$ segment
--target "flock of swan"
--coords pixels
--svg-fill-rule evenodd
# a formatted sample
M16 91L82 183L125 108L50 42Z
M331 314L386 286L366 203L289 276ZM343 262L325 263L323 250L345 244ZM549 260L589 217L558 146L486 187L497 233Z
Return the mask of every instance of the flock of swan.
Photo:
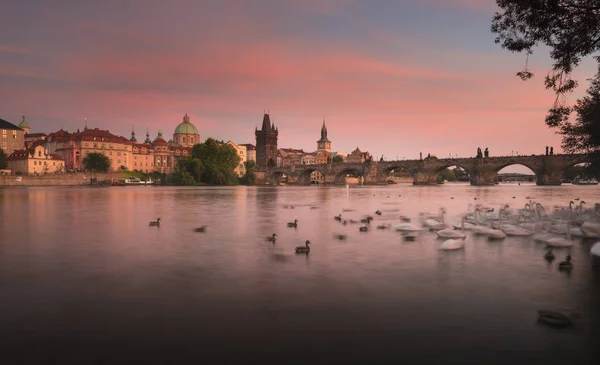
M449 224L443 219L446 213L445 209L441 207L438 216L432 216L425 213L419 213L421 227L407 221L394 226L395 230L408 234L431 229L439 238L446 239L440 246L440 250L455 250L464 248L464 244L468 230L476 235L486 236L491 240L501 240L509 236L531 236L535 242L546 244L549 249L546 258L550 260L554 259L552 248L572 247L575 243L573 237L600 239L600 203L596 203L592 208L585 208L585 201L581 201L577 204L572 201L566 206L555 206L549 213L540 203L530 200L522 209L514 209L506 204L497 209L484 206L480 204L474 206L469 204L468 211L461 215L460 223ZM592 254L600 256L600 241L592 247ZM564 268L572 267L569 256L566 261L560 266Z
M540 203L530 200L522 209L513 209L507 203L496 209L479 204L474 206L470 203L467 211L459 215L461 221L449 224L445 220L446 210L440 207L438 216L419 212L420 226L412 223L410 217L400 217L402 222L393 226L389 224L378 225L377 229L385 229L393 227L397 231L401 232L406 240L414 240L415 236L424 231L432 231L443 241L439 246L439 250L455 250L464 249L467 233L471 231L474 235L485 236L490 240L502 240L508 236L529 236L536 242L547 245L548 251L544 256L549 262L554 260L553 248L569 248L575 244L573 237L589 238L598 240L590 250L593 255L600 256L600 203L596 203L593 207L586 208L583 200L576 203L571 200L567 206L554 206L550 212ZM341 213L333 219L345 225L352 223L364 223L359 229L363 233L369 230L369 226L374 217L367 216L359 221L343 219ZM311 242L307 240L304 246L299 246L295 248L295 253L309 253ZM570 254L559 264L559 268L569 270L572 266ZM274 233L266 237L267 241L275 243L278 236ZM298 228L298 219L287 223L287 227ZM334 234L334 239L345 240L347 236L343 234ZM160 217L155 221L150 221L149 226L160 226ZM206 232L206 225L195 229L195 232ZM375 214L382 215L378 209Z

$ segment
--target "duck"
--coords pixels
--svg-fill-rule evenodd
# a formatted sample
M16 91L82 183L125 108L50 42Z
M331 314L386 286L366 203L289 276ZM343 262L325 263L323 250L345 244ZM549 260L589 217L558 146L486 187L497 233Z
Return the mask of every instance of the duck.
M206 227L208 226L204 225L200 227L194 229L195 232L199 232L202 233L206 232Z
M298 253L309 253L310 251L309 243L310 244L312 243L308 240L306 240L305 245L306 246L298 246L295 248L295 252Z
M571 261L571 256L569 255L567 255L566 260L559 263L559 270L568 270L572 269L573 265Z
M287 227L297 228L297 224L298 220L296 219L295 218L294 222L289 222L287 223Z
M267 241L272 242L276 242L276 237L277 237L276 233L273 233L272 236L267 236L266 239Z
M149 222L149 226L158 226L156 227L160 226L160 220L162 219L158 218L156 219L158 220Z
M545 259L548 261L552 261L556 258L555 257L553 253L551 248L549 248L549 249L544 256L544 260Z
M379 210L378 210L374 213L377 215L382 215L381 211Z
M360 220L361 224L362 223L370 224L370 221L374 220L373 219L373 217L369 216L368 216L365 218Z
M378 224L377 229L383 230L387 229L392 225L388 224L381 224L383 225L379 225Z
M364 226L359 228L359 231L362 232L367 232L368 230L368 226L366 225Z
M552 311L542 310L538 310L539 320L549 325L557 327L565 327L571 325L572 323L571 319L567 316L561 313Z
M345 240L347 237L347 235L345 234L335 234L333 235L335 239L341 240Z
M343 220L342 219L342 215L340 213L338 216L334 216L334 220L339 221Z

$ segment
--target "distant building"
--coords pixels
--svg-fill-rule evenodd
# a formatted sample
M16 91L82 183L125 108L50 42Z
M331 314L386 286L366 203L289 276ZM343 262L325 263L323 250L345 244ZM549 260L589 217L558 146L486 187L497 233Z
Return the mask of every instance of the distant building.
M265 113L263 117L263 122L260 130L255 129L256 143L256 163L258 168L262 169L267 168L269 164L276 165L277 157L277 151L278 129L271 123L269 114Z
M186 113L183 118L183 122L178 125L175 130L173 136L172 145L182 146L187 147L192 147L195 145L200 143L200 136L197 128L190 122L190 118Z
M230 141L226 144L231 146L236 150L237 154L240 159L240 161L234 171L239 177L242 177L246 172L245 163L247 160L247 153L246 146L244 145L238 145L231 141Z
M349 154L346 160L346 162L351 163L362 163L368 160L369 160L373 159L369 152L363 152L357 147L356 149Z
M316 153L305 153L301 158L301 164L311 165L316 163Z
M21 123L20 121L19 128L20 128L24 130L24 134L26 135L30 133L30 127L28 123L25 119L25 116L22 116Z
M10 155L14 152L25 148L25 142L24 137L25 131L17 126L2 119L0 119L0 149L2 149L6 155Z
M60 172L64 172L64 159L60 156L56 154L50 154L42 145L38 145L32 148L20 150L13 152L6 160L9 169L12 173L31 174L43 174Z
M28 148L32 147L35 142L44 141L46 140L47 136L45 133L28 133L24 135L25 145Z
M302 159L305 153L302 149L298 149L280 148L279 151L282 157L282 167L286 167L292 165L302 165Z
M247 161L256 161L256 149L255 145L251 144L241 144L238 146L245 146L246 148L246 157Z

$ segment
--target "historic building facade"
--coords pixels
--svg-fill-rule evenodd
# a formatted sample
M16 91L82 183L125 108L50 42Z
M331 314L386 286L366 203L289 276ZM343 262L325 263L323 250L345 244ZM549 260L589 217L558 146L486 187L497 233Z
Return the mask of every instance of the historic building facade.
M263 121L261 130L255 129L256 145L256 161L257 167L262 169L267 167L270 165L275 166L277 161L278 147L277 149L278 131L276 126L271 123L269 114L265 113L263 117Z
M13 152L6 160L9 169L12 173L29 174L43 174L60 172L64 172L64 160L59 154L50 154L46 148L42 145L38 145L32 148L20 150Z
M0 149L2 149L6 155L10 155L14 152L25 148L25 141L24 139L25 131L17 126L2 119L0 119Z
M246 171L245 163L247 162L247 149L245 145L238 145L231 141L230 141L226 144L231 146L235 149L237 154L240 159L240 161L238 165L234 170L235 173L240 177L244 175L245 175Z

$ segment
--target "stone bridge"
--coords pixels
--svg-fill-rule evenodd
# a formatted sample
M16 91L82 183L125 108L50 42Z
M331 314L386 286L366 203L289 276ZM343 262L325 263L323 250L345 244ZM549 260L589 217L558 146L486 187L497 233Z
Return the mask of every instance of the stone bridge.
M588 161L588 156L584 154L564 154L560 155L505 156L497 157L469 158L456 158L440 159L433 157L420 160L410 160L356 163L345 163L314 165L295 165L272 168L257 172L258 183L278 184L285 174L288 184L311 184L311 172L318 171L323 175L326 184L344 184L346 175L362 177L364 184L385 184L387 178L392 170L409 172L413 177L413 185L420 185L436 184L438 174L447 167L455 166L463 168L470 177L471 185L493 185L498 171L505 167L516 164L524 165L529 168L535 173L537 180L537 185L560 185L563 173L572 166Z

